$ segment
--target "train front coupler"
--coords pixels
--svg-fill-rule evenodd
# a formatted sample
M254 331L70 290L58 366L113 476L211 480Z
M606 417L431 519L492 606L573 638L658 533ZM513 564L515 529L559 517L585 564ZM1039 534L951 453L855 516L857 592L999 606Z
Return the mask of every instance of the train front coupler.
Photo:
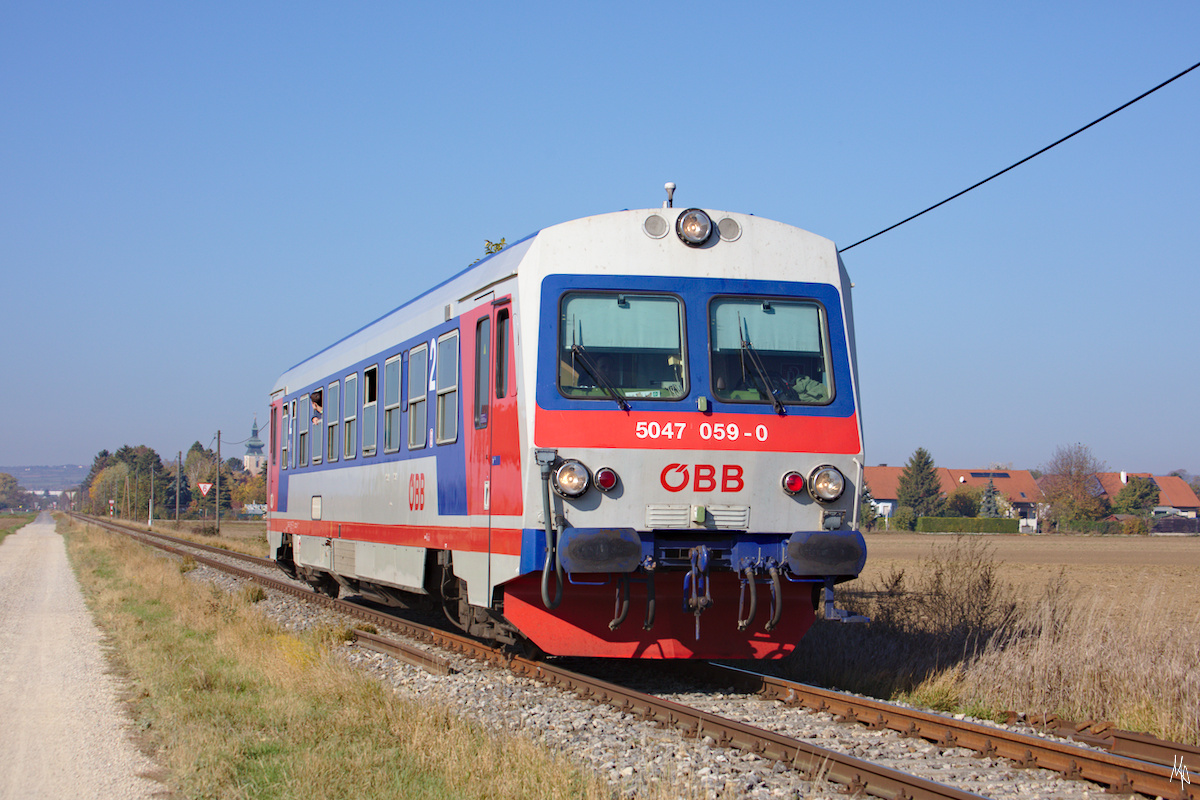
M771 632L780 622L783 611L782 568L773 557L763 558L753 559L745 558L740 562L741 572L737 629L741 631L747 630L757 614L757 585L759 581L759 575L766 575L766 582L771 586L771 609L770 616L764 627L765 632ZM749 598L749 610L746 616L742 617L747 593Z
M709 570L711 555L709 548L705 545L699 545L689 550L690 567L684 578L683 588L684 594L683 610L692 612L695 617L695 638L698 642L700 636L700 615L713 604L709 575Z

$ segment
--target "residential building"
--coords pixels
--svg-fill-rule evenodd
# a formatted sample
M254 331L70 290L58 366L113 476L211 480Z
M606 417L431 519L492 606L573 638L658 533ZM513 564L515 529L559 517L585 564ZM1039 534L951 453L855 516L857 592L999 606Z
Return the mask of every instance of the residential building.
M1020 520L1020 531L1025 532L1037 531L1038 505L1043 502L1043 494L1032 474L1026 470L996 469L959 469L937 468L943 496L950 496L959 486L985 487L990 480L1011 509L1011 516ZM881 466L864 467L864 475L879 513L890 518L898 505L898 486L904 467Z

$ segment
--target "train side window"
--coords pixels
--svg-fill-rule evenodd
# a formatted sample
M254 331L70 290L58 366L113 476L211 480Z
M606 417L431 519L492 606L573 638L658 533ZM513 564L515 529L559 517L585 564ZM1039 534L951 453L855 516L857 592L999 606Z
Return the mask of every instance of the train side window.
M384 447L386 453L395 452L400 449L401 435L400 376L401 355L397 355L385 361L384 388Z
M281 450L278 461L280 468L286 470L288 466L289 447L291 426L291 419L289 411L289 403L285 401L282 405L282 423Z
M378 418L377 417L377 365L365 369L363 373L362 437L362 452L364 456L374 455L376 451Z
M476 336L474 402L474 424L476 429L484 429L488 423L489 402L490 332L491 322L490 317L483 317L478 322L476 328Z
M339 394L340 386L338 381L329 384L327 391L326 408L327 440L326 444L327 452L327 461L332 462L337 460L339 445L337 434L340 416L339 402L340 398Z
M312 447L311 459L313 464L319 464L322 459L324 448L323 399L323 389L318 388L313 391L310 398L312 409L311 431Z
M287 435L290 449L289 454L289 466L295 467L296 449L295 445L294 430L297 426L295 421L297 418L296 399L291 400L291 421L287 430Z
M428 344L421 344L410 351L408 371L408 400L409 404L408 449L413 450L423 448L426 444L426 424L427 420L426 397L426 389L428 378Z
M297 466L302 467L308 465L309 407L309 396L305 395L300 398L297 419Z
M357 391L358 381L358 374L347 375L345 379L345 401L343 427L343 458L348 459L354 459L357 454L357 419L358 397Z
M508 396L508 370L511 329L510 313L508 309L502 309L497 316L497 323L495 357L495 397L500 399Z
M436 440L439 445L457 441L459 361L459 338L457 330L440 337L437 344L436 391Z

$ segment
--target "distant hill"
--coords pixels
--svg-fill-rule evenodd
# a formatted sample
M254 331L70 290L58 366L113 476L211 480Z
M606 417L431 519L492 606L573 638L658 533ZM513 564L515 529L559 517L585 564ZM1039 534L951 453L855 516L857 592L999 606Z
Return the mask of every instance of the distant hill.
M27 491L42 490L63 490L78 486L87 476L91 466L79 465L58 465L56 466L0 466L0 473L7 473L16 478L21 488Z

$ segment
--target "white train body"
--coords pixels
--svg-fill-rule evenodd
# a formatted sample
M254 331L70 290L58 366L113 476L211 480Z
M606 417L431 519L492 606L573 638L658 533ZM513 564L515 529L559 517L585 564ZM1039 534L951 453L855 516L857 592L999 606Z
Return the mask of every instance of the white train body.
M344 589L398 605L422 597L445 606L450 617L470 631L509 641L528 640L547 653L628 657L777 657L790 652L813 621L818 590L859 574L866 550L856 526L863 458L849 280L832 242L806 231L749 215L664 208L599 215L549 227L492 255L286 372L273 389L269 467L269 533L272 552L283 567L328 592ZM708 220L709 235L688 242L689 227Z

